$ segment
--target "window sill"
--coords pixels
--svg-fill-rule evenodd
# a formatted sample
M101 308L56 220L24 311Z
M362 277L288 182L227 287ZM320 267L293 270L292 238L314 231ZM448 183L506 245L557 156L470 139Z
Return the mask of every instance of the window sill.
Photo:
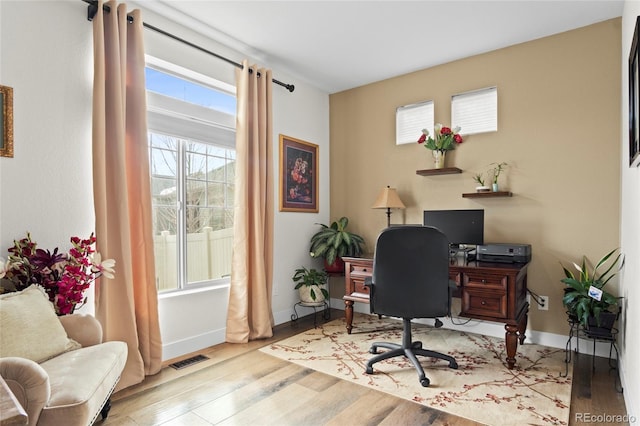
M230 282L220 284L215 284L198 287L194 288L184 289L180 289L158 293L158 299L165 299L206 292L227 289L230 287Z

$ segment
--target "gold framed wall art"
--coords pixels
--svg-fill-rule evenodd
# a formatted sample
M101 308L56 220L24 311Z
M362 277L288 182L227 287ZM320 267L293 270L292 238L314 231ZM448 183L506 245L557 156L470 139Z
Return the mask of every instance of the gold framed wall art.
M0 121L0 156L5 157L13 157L13 89L10 87L0 85L0 103L2 111L2 118Z
M301 212L318 213L318 156L319 146L305 141L280 134L279 156L280 166L279 184L280 192L280 211Z

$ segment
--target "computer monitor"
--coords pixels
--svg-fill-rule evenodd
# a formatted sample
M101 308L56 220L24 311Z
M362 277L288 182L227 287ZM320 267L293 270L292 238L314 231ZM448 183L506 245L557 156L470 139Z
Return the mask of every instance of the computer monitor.
M437 228L446 235L452 248L458 248L467 245L480 245L484 243L484 210L479 209L473 210L424 210L424 225Z

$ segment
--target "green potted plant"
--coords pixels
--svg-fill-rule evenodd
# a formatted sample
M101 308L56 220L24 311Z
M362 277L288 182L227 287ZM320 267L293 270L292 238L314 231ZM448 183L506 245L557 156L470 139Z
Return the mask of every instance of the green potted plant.
M592 270L588 270L591 263L584 255L581 264L572 263L579 274L575 274L570 270L563 266L565 277L560 281L566 285L563 300L563 304L567 309L568 314L587 329L594 326L611 329L617 316L617 312L612 312L612 308L616 306L618 302L617 298L603 288L624 266L624 256L620 253L613 257L619 249L614 249L602 257L595 265ZM599 272L599 268L606 268L605 272Z
M476 191L479 192L489 192L490 188L485 184L485 178L483 174L484 173L479 173L475 175L474 174L473 180L480 185L476 187Z
M305 303L318 303L322 302L329 297L328 291L324 287L327 279L327 275L324 271L320 271L313 268L309 269L305 267L302 267L295 270L295 274L292 278L296 284L295 287L299 292L300 300Z
M492 163L493 167L494 166L492 171L493 173L493 177L492 190L495 192L499 191L498 190L498 179L500 175L508 165L505 161L500 163Z
M323 258L325 262L325 270L328 272L344 272L344 263L341 258L344 256L358 256L362 254L362 247L364 243L364 239L360 236L346 230L349 221L347 217L341 217L338 221L334 221L330 226L318 224L323 228L311 237L310 256L316 258Z

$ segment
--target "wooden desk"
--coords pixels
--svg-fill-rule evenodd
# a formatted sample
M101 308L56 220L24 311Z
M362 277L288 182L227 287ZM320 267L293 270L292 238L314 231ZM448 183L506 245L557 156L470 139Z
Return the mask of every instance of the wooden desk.
M527 325L529 305L526 300L527 290L527 264L492 263L472 261L468 262L460 258L451 259L449 273L450 279L456 283L457 287L454 297L461 297L461 311L458 316L505 323L506 361L510 369L514 367L518 341L522 344L525 339L525 332ZM347 332L351 333L352 329L354 301L369 304L369 289L363 285L366 278L372 276L373 268L373 259L344 257L345 265L345 312Z

